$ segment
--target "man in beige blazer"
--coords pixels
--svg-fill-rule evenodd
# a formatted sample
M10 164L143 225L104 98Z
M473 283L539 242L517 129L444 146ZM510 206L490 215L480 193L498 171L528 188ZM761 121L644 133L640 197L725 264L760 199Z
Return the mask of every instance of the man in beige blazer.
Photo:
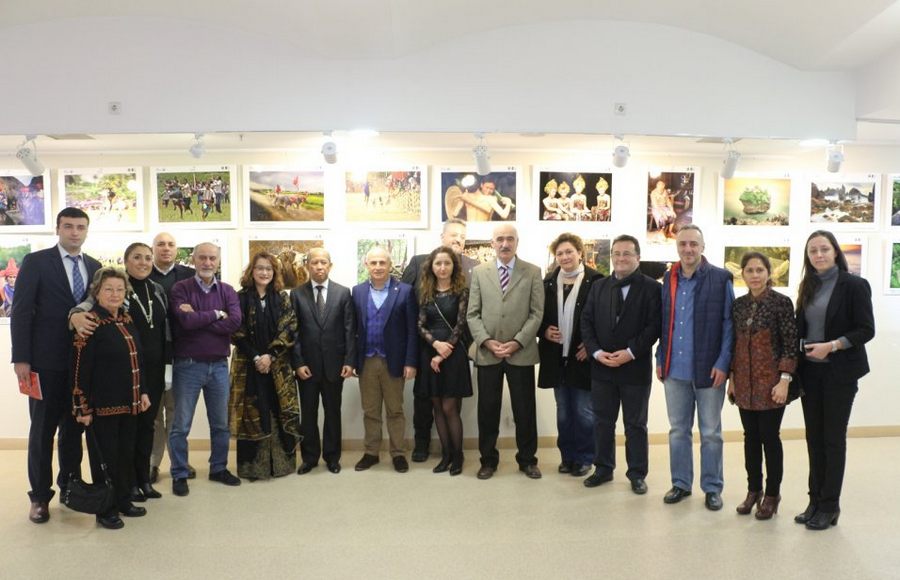
M496 260L479 266L473 270L467 317L468 324L474 339L475 363L477 368L479 445L481 456L481 468L476 476L480 479L489 479L497 469L499 454L496 447L500 421L503 379L505 374L509 387L512 410L516 426L517 462L521 471L531 479L542 477L536 459L537 439L534 365L539 361L536 336L543 315L544 291L539 268L516 257L518 233L512 224L501 224L494 229L491 244L496 254Z

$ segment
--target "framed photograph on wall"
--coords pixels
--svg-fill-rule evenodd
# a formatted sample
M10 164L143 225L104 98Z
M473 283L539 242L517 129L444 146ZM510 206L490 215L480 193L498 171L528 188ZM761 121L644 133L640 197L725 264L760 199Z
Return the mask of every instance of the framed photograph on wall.
M852 274L863 277L866 276L867 245L863 236L859 236L848 234L838 234L836 237L840 247L846 258L848 265L848 271Z
M810 223L833 229L858 229L862 227L876 227L880 197L881 176L876 174L860 175L831 175L811 176L808 193L808 213Z
M320 228L324 226L325 214L325 171L321 168L302 169L292 167L244 166L243 171L244 197L244 223L249 226L264 227L279 227Z
M361 283L368 279L368 273L365 263L365 256L370 249L376 246L384 247L390 253L392 262L391 275L399 280L414 253L412 239L404 234L393 233L390 237L379 237L375 236L357 239L357 283Z
M15 295L16 282L24 257L32 251L39 249L38 244L28 236L0 235L0 324L9 324L12 306Z
M427 171L419 166L409 166L382 170L347 171L344 175L344 198L346 206L346 222L351 223L363 223L368 227L413 228L427 228L428 224L426 187Z
M144 223L143 171L139 166L126 168L96 168L60 169L58 174L60 208L75 207L83 210L89 215L91 231L114 231L143 230Z
M791 260L791 245L786 239L784 245L725 245L724 250L724 266L734 277L734 287L738 289L747 287L742 277L741 260L746 252L758 252L768 257L772 268L770 277L773 288L790 288Z
M192 229L207 228L212 229L231 228L236 226L234 196L236 181L236 169L234 165L220 166L162 167L151 168L151 219L154 224L167 227L186 227Z
M51 200L49 196L50 174L48 169L40 176L33 176L26 171L17 169L7 170L0 169L0 233L47 232L55 230L55 224L51 214Z
M674 246L677 229L693 222L694 209L697 202L697 186L700 181L699 171L691 167L664 170L652 168L647 173L646 230L646 240L648 244L658 246L665 245Z
M517 217L519 192L523 190L521 169L513 166L499 168L486 176L479 176L472 168L458 167L446 167L439 170L435 178L436 189L440 192L440 203L434 217L441 223L452 217L467 222L475 237L490 237L489 226L479 228L477 224L487 224L491 222L516 221Z
M604 276L609 276L611 269L611 260L610 256L611 246L611 239L607 238L597 239L583 239L584 250L582 258L585 265L596 270ZM553 240L547 241L547 259L545 272L550 272L556 269L558 265L554 256L550 251L550 244Z
M730 179L719 178L719 203L722 213L722 224L726 226L774 226L785 227L790 225L791 194L792 182L790 175L739 174Z
M480 264L488 263L495 259L496 255L491 245L491 239L466 239L463 254L475 260Z
M613 173L609 171L566 171L546 168L535 168L533 182L536 187L535 199L537 204L536 213L539 221L552 222L611 222L612 218Z
M289 290L305 283L308 279L308 273L306 267L307 254L311 248L324 247L324 232L283 232L265 231L250 234L244 247L243 256L243 266L249 264L250 257L260 251L265 251L276 256L282 264L285 288Z
M889 218L888 222L891 227L900 227L900 174L888 175L888 198Z
M900 295L900 238L895 237L888 242L888 246L886 250L885 293L891 295Z

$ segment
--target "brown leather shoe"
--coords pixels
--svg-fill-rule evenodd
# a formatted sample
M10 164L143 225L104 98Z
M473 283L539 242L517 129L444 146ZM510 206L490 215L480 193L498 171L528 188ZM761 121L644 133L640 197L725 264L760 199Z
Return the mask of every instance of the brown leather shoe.
M494 467L486 465L482 465L477 474L477 478L482 480L486 480L491 478L494 474L496 470Z
M534 479L539 479L543 476L541 472L537 465L532 464L530 465L520 466L520 470L529 478Z
M367 470L373 466L379 463L379 457L376 455L364 454L360 460L356 463L355 468L356 471L362 471Z
M748 491L747 495L744 501L736 507L736 512L741 515L746 515L750 514L754 506L759 506L762 496L761 492Z
M759 520L767 520L772 518L777 512L781 497L780 495L775 497L766 495L762 500L755 514L755 518Z
M50 517L49 510L49 502L33 501L30 508L29 515L29 519L34 523L44 523L48 521Z

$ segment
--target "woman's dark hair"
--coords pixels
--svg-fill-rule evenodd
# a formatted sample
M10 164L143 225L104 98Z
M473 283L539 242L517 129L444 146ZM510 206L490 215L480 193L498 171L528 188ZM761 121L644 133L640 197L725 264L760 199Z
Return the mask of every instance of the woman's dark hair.
M437 279L433 271L433 262L439 254L447 254L451 259L453 266L453 271L451 275L451 283L450 292L454 294L460 294L466 287L466 281L463 273L459 256L449 246L440 246L429 254L422 266L422 270L420 274L419 291L419 304L424 305L434 300L436 291Z
M846 258L842 250L833 233L826 230L816 230L809 235L804 246L803 254L804 258L802 271L802 275L798 293L797 308L798 312L804 309L806 305L810 302L818 289L821 285L821 281L817 275L815 268L810 260L807 248L811 240L817 237L824 237L830 244L835 252L835 263L839 270L846 272L849 270Z
M763 265L768 273L768 278L766 284L767 287L772 286L773 282L771 275L772 275L772 270L771 263L768 257L760 252L752 251L743 254L740 264L742 273L750 260L755 259L759 260Z
M253 270L258 260L263 259L267 260L270 264L273 270L273 277L266 289L273 288L277 293L284 288L284 284L281 271L281 265L278 259L270 253L265 251L261 251L252 256L240 279L240 284L242 288L249 289L255 288L255 282L253 279Z
M124 259L126 263L130 255L135 249L139 247L143 247L152 252L152 248L148 245L142 242L134 242L127 247L124 253Z

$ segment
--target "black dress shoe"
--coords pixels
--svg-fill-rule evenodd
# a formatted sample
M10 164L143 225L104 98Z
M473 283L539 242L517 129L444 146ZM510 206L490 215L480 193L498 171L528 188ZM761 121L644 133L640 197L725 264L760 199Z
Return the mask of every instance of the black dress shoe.
M426 462L429 456L430 441L416 439L415 446L411 456L412 462Z
M685 498L691 495L691 491L682 489L674 485L670 490L664 497L664 503L669 504L674 504L679 502Z
M141 517L146 515L147 511L145 508L132 505L130 505L122 509L119 510L121 514L127 517Z
M486 480L491 478L494 474L497 468L490 466L486 465L482 465L477 474L477 478L482 480Z
M341 470L341 466L339 462L335 461L336 462L329 462L327 463L327 467L328 471L334 474L338 474Z
M155 466L151 467L149 477L149 483L153 484L158 482L159 474L159 467Z
M590 464L586 464L574 463L571 469L570 475L576 477L582 477L586 475L590 472L591 466Z
M571 473L572 469L572 462L566 461L562 461L558 467L558 472L562 474L566 474Z
M227 468L209 475L209 480L221 483L230 486L241 486L241 480L230 472Z
M124 523L118 515L113 515L105 516L97 515L96 520L99 525L106 529L120 529L124 527Z
M432 469L433 473L443 473L448 471L450 466L451 461L449 454L443 454L441 461Z
M173 494L181 497L189 495L189 487L186 478L175 478L173 481L172 488Z
M837 525L840 514L840 510L833 512L817 511L805 524L807 529L819 531L828 529L829 527Z
M146 483L139 486L142 494L146 499L158 499L162 497L162 494L156 490L150 483Z
M297 471L297 475L302 475L310 472L317 464L306 462L302 462Z
M723 506L723 502L721 496L718 492L709 492L705 494L705 504L706 508L712 511L716 511L721 510Z
M631 488L634 493L638 495L643 495L647 493L648 489L644 479L642 478L636 478L631 480Z
M367 470L373 466L379 463L379 457L375 455L368 454L364 454L360 460L356 463L355 468L356 471L362 471Z
M29 515L30 521L34 523L44 523L48 521L50 517L49 512L49 502L33 501L30 508Z
M519 466L519 470L525 474L527 478L534 479L539 479L543 476L541 472L537 465L533 464L523 466Z
M613 473L601 473L598 468L593 474L586 478L583 482L583 486L590 488L596 487L604 483L609 482L613 480Z
M404 473L408 472L409 468L409 464L404 456L396 456L392 458L393 466L396 472L400 473Z
M143 494L139 487L136 486L131 489L129 496L129 500L132 502L136 502L141 503L146 501L147 499Z
M817 511L817 504L809 503L805 511L795 516L794 519L795 523L801 524L805 524L811 520Z
M187 479L195 479L196 477L196 469L189 464L187 466Z
M456 476L461 474L463 470L464 458L464 454L461 451L452 453L452 459L449 470L449 474L452 476Z

